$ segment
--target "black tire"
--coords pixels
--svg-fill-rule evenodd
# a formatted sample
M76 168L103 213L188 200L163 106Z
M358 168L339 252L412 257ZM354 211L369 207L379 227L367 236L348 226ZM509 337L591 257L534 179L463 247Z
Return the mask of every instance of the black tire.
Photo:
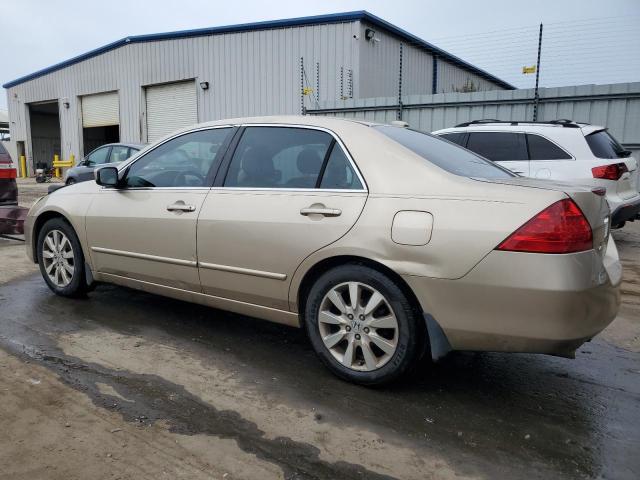
M340 266L332 269L322 275L311 288L308 294L304 314L304 321L308 336L316 353L324 364L335 374L342 379L358 384L371 386L392 382L408 372L418 361L424 352L427 339L426 331L420 310L413 305L398 285L381 272L362 264L354 263ZM323 342L319 328L318 319L322 301L330 290L344 283L355 281L372 287L384 296L396 316L398 327L397 348L387 363L376 369L369 371L359 371L347 367L335 358Z
M58 295L66 297L81 297L85 296L89 288L86 282L85 273L85 261L81 246L77 236L71 225L65 220L61 218L54 218L47 221L40 230L37 241L37 254L38 262L42 276L50 289ZM55 230L61 231L68 239L72 247L74 271L70 282L65 286L61 287L55 284L49 277L47 273L43 256L44 243L48 234Z
M75 178L69 178L68 180L67 178L66 185L72 185L78 182L76 180Z

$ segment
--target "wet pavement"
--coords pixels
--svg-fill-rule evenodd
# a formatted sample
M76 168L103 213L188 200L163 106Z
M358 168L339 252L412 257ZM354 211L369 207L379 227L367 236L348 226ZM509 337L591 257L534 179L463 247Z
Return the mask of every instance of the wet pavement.
M280 470L284 478L308 479L399 478L640 478L640 353L618 347L600 338L582 347L574 360L532 355L455 353L433 366L425 364L403 382L386 388L370 389L347 384L333 377L315 357L302 331L114 286L99 286L86 300L71 300L53 296L38 275L32 275L0 287L0 347L19 358L47 368L69 387L87 396L96 407L114 412L138 427L160 426L179 436L206 436L233 440L239 449Z

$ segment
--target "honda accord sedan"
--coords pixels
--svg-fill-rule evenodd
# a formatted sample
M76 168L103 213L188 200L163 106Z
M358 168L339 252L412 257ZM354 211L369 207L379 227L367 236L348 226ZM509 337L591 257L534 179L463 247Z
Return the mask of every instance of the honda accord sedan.
M621 267L610 231L608 206L601 190L519 177L451 142L403 127L310 116L237 119L207 123L175 133L150 146L122 164L97 169L95 182L83 182L57 191L39 200L30 211L25 225L28 256L39 265L44 280L54 293L68 297L84 296L96 282L112 283L306 329L311 345L325 365L341 378L367 385L386 383L405 373L425 354L437 360L453 350L532 352L571 357L577 348L603 330L618 313Z

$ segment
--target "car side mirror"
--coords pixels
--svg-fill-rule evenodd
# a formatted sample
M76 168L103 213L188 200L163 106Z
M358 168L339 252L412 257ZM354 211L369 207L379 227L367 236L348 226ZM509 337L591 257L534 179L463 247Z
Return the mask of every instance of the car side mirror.
M119 185L118 170L116 167L103 167L95 171L96 184L106 187L115 188Z

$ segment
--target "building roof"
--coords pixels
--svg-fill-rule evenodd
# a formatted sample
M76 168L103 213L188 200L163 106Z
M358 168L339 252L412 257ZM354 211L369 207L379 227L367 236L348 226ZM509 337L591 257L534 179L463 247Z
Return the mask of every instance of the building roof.
M301 26L357 21L363 21L396 35L409 43L441 57L445 60L474 73L479 76L497 84L506 89L516 89L512 85L469 63L370 13L364 10L349 12L320 15L287 19L256 22L232 25L134 36L129 36L43 69L4 84L3 88L9 88L33 79L78 63L128 44L183 38L214 35L218 34Z

